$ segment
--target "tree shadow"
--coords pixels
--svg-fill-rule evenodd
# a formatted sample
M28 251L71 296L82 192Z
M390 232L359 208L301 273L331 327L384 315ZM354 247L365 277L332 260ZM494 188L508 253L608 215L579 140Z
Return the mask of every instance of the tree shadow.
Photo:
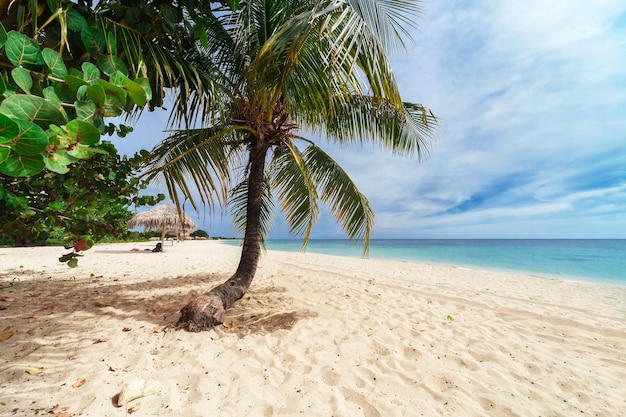
M16 330L11 343L29 343L35 338L58 339L71 334L76 337L97 340L106 338L108 333L121 329L108 329L98 325L105 318L119 322L119 327L131 326L173 330L179 317L179 310L191 300L227 279L229 275L200 273L128 283L122 278L95 276L77 279L67 278L53 278L47 274L26 269L13 269L0 273L0 309L3 313L0 328L11 327ZM263 334L281 330L291 330L298 320L316 315L295 307L293 298L286 294L285 288L253 284L247 294L227 311L224 326L219 327L221 332L235 334L241 337L251 334Z

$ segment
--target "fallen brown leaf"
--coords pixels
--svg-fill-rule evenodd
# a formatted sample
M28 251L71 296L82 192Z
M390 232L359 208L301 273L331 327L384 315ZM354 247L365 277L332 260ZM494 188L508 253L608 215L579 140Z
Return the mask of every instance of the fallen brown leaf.
M108 339L98 338L93 340L93 344L103 343L108 341Z
M112 372L116 372L116 369L112 368L114 367L109 366L108 370Z
M130 332L132 329L128 327L125 327L121 330L124 332Z
M7 296L0 296L0 301L6 302L10 302L14 301L14 298Z
M141 404L142 403L138 402L132 406L128 409L128 414L131 414L137 411L138 411L141 406Z
M31 375L36 376L40 374L45 371L45 367L28 367L27 369L26 367L26 372L30 374Z
M0 331L0 341L3 341L9 339L13 334L13 332L10 327L6 327L4 330Z
M98 307L106 307L111 306L116 302L114 301L98 301L94 304Z
M69 406L61 406L61 405L57 403L50 412L56 415L59 415L59 413L66 412L68 409L69 411Z
M73 388L78 388L85 384L87 380L85 378L81 378L72 385Z

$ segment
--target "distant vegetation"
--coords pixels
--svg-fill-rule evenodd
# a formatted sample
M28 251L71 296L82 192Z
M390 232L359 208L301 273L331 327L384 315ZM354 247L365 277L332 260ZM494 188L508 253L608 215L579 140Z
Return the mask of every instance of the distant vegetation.
M140 155L129 158L119 156L115 148L107 141L95 147L101 151L90 159L76 162L70 171L64 174L53 173L45 170L38 174L28 177L8 177L1 175L5 199L0 199L0 242L11 245L26 246L49 244L78 244L85 249L96 242L105 241L144 240L149 239L149 235L127 231L126 222L135 214L129 209L133 206L153 205L162 200L164 196L138 196L139 191L146 186L141 182L134 183L134 174Z
M197 230L196 230L190 234L191 237L208 238L209 236L209 235L206 231L199 229Z

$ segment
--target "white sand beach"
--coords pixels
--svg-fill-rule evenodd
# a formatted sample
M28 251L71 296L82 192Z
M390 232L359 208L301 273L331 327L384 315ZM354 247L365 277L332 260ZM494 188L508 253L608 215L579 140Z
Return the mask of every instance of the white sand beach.
M154 243L102 244L87 251L74 270L56 261L65 250L59 247L0 248L0 340L0 416L8 416L158 416L520 416L594 416L613 417L626 415L626 288L553 280L534 277L414 263L345 258L307 253L268 252L262 257L258 273L248 294L229 311L225 325L207 333L191 333L173 330L180 309L193 297L227 278L236 268L240 249L215 241L188 241L165 246L165 253L146 252ZM118 395L126 384L147 384L155 393L117 407Z

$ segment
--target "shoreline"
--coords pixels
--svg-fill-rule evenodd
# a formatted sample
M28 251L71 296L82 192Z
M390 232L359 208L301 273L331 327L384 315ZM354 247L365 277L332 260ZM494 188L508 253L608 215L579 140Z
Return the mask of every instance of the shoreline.
M225 324L212 331L196 334L172 330L180 309L189 300L226 279L236 268L241 248L209 240L166 244L164 253L135 252L155 246L152 242L95 245L73 270L56 261L65 250L61 247L0 248L0 332L8 326L14 335L0 342L0 403L1 415L46 415L57 404L68 407L69 416L125 416L128 408L141 403L136 415L359 416L513 416L574 415L615 416L626 407L626 288L425 264L270 250L262 255L256 276L248 293L227 312ZM153 381L159 394L142 397L119 409L113 402L124 386L135 381ZM46 368L39 376L26 373L27 367Z
M622 288L626 288L626 280L586 275L555 274L541 271L473 264L468 264L460 262L456 263L452 261L442 261L423 259L396 258L387 256L365 258L385 261L400 262L435 265L443 267L466 268L470 270L475 270L479 272L488 272L513 275L530 276L552 280L559 280L569 282L573 282L614 286ZM598 241L612 240L617 241L623 241L626 239L443 239L445 241L466 241L470 240L487 241L501 240L514 241L531 241L535 240L550 241L568 241L572 240L587 241L593 240ZM337 256L349 258L358 258L363 259L359 255L345 254L330 254L323 251L315 251L315 249L308 248L306 252L332 256ZM440 241L441 239L375 239L379 241L398 240L429 240ZM346 239L312 239L312 241L327 241L346 242ZM270 249L271 250L287 253L295 253L299 250ZM292 240L278 239L275 241L284 242L286 241L293 242L294 245L300 242L297 238ZM237 241L241 239L227 239L233 241ZM272 243L271 239L268 243Z

